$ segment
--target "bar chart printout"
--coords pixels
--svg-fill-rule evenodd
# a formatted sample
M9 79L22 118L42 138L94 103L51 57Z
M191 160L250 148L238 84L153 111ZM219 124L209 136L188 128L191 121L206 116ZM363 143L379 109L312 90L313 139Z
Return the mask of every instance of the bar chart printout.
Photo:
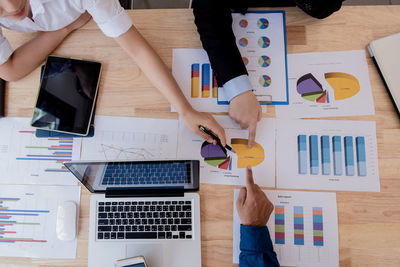
M275 244L285 244L285 207L281 205L277 205L276 207L275 205Z
M61 185L76 185L76 179L62 164L80 156L80 138L38 138L35 134L36 130L29 126L30 118L3 118L0 122L0 182L7 184L38 184Z
M294 206L294 245L304 245L304 214L303 207L301 206Z
M291 191L270 190L263 191L274 206L274 211L266 225L269 231L274 250L281 266L334 267L339 267L338 225L337 216L336 194L325 192L311 192ZM240 218L237 213L236 205L234 205L233 224L233 263L238 263L240 252L240 230L242 226L240 224ZM236 201L240 190L236 189L234 195L234 201Z
M313 207L313 236L314 246L322 246L324 245L323 234L323 212L321 207Z
M344 174L347 176L367 176L367 167L365 147L365 136L343 136L333 136L323 135L319 137L318 135L309 135L301 134L297 136L298 164L298 174L308 174L308 165L310 170L310 175L331 175L331 167L332 163L333 173L336 176L341 176ZM357 175L355 171L355 154L357 158ZM343 158L345 165L345 171L343 171ZM331 160L331 151L333 156L333 163ZM342 148L342 142L344 145L344 151ZM307 144L307 140L309 140L308 145Z
M34 257L57 258L75 258L76 254L77 239L67 242L59 240L56 235L56 225L58 205L66 201L73 201L79 208L80 190L80 186L43 186L33 185L29 186L23 185L2 185L0 189L0 256L17 257Z
M22 199L18 198L6 198L0 197L0 243L10 243L25 242L46 243L47 240L36 239L31 237L19 237L19 225L24 226L24 228L30 227L34 229L30 232L35 232L34 228L40 227L40 222L37 222L36 218L40 217L45 217L51 211L47 210L35 210L29 209L25 210L21 209L15 209L9 208ZM35 218L35 219L29 222L29 219L25 221L25 218Z
M328 190L362 191L375 192L380 192L380 185L378 158L378 147L376 133L376 123L371 121L304 120L277 119L276 136L276 148L277 184L277 188Z

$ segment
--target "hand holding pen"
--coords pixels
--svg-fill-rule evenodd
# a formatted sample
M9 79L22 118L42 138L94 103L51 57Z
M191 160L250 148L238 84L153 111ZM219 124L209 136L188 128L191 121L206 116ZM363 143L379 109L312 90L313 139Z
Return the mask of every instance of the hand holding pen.
M233 149L232 147L227 144L225 146L221 143L220 139L209 130L203 126L201 125L199 125L199 127L200 131L201 131L209 136L214 140L217 142L215 143L221 146L234 153L236 153Z

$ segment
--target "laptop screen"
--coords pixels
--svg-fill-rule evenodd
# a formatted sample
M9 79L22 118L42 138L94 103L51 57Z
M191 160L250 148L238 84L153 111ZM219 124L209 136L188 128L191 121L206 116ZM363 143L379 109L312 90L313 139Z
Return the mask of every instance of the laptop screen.
M65 163L65 165L78 179L81 183L87 187L90 192L104 192L108 190L151 189L175 189L179 188L189 190L198 188L199 172L198 161L184 160L169 160L167 161L137 161L103 162L73 162Z

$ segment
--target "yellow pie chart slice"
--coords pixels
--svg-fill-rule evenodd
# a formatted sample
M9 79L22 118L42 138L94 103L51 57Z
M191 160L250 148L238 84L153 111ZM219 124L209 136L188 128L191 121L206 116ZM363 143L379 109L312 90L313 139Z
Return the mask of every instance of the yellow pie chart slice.
M265 155L263 147L259 144L255 142L252 148L248 148L248 140L246 139L233 138L232 140L231 138L231 144L236 153L238 157L238 168L246 168L247 166L251 166L253 167L258 165L264 161L265 157Z
M360 90L360 85L358 79L352 75L345 73L335 72L331 72L333 73L325 73L325 78L326 80L334 90L334 94L335 100L343 100L351 97L357 94Z

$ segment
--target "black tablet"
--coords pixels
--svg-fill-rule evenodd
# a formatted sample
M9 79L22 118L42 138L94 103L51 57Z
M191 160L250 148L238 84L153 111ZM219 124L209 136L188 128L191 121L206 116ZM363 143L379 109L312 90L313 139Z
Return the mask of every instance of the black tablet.
M41 81L36 104L31 124L34 127L54 131L71 133L86 136L89 131L91 119L93 114L97 96L100 75L102 66L100 62L77 59L49 56L47 59L43 75Z

